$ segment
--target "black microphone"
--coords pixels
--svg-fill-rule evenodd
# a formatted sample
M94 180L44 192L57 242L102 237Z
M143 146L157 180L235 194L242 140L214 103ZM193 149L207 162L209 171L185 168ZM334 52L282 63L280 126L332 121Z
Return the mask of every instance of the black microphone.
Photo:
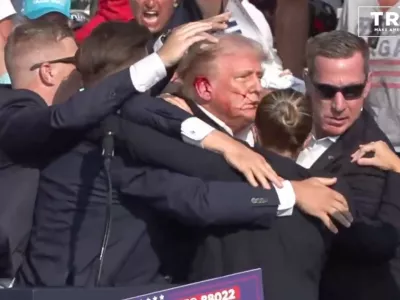
M114 156L114 133L109 126L113 126L112 120L107 120L105 124L106 130L105 134L102 141L102 155L104 159L104 168L106 176L107 182L107 196L106 217L103 238L100 252L98 260L99 260L99 266L97 271L96 278L95 286L99 286L101 281L102 271L104 262L105 254L110 236L111 232L112 214L113 188L112 184L111 171L111 161Z
M103 151L102 153L103 157L107 159L107 158L111 159L114 155L114 132L108 130L103 138L102 145Z

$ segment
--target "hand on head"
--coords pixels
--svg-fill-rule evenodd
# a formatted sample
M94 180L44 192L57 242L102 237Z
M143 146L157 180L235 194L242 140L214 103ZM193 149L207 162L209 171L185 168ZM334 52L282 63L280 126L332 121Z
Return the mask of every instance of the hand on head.
M208 32L222 30L228 27L226 23L229 19L231 13L225 13L205 20L188 23L180 26L172 30L171 34L167 38L164 44L158 52L159 55L166 67L170 67L178 63L179 61L190 47L197 42L206 41L210 43L217 43L219 40Z

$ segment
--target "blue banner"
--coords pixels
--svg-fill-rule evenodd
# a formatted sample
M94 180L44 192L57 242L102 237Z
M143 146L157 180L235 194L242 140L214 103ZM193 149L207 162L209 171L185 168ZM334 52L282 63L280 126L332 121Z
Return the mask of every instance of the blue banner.
M240 300L263 300L262 272L261 269L255 269L222 277L204 281L148 294L131 298L123 299L124 300Z

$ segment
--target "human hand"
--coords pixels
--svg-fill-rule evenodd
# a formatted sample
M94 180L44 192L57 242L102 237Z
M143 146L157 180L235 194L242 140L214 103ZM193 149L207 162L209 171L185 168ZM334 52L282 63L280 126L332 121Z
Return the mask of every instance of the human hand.
M203 41L207 41L211 43L217 43L219 39L206 32L211 31L222 30L228 27L226 23L229 19L231 13L224 13L214 17L196 22L191 22L180 26L172 30L171 34L167 38L165 42L158 52L158 54L166 67L170 67L179 62L179 61L190 47L197 42Z
M268 181L270 181L280 188L282 184L283 179L279 177L269 164L266 161L263 156L255 152L249 148L226 134L216 130L213 130L202 142L202 146L207 149L221 153L222 153L226 161L234 168L241 172L252 186L256 187L260 185L266 189L270 189L270 185Z
M280 177L278 175L266 161L264 157L242 144L232 139L233 143L234 142L224 154L224 157L229 164L236 169L242 173L250 184L255 187L261 186L266 189L271 189L270 185L268 181L270 181L280 188L282 187L282 183L283 179Z
M372 166L388 171L388 170L400 173L400 161L399 157L395 154L385 142L381 141L373 142L365 145L360 145L358 150L351 155L352 161L362 166ZM369 153L374 155L371 157L364 157Z
M173 95L166 93L161 95L160 96L160 97L171 104L176 106L187 112L191 114L193 114L192 110L190 108L187 104L183 99Z
M308 214L318 218L323 222L328 229L334 233L338 233L338 230L331 218L336 220L345 227L350 227L353 220L353 218L349 210L348 204L345 198L339 193L328 187L336 183L337 179L335 178L316 178L316 177L301 181L291 181L292 185L295 192L297 204L300 210Z

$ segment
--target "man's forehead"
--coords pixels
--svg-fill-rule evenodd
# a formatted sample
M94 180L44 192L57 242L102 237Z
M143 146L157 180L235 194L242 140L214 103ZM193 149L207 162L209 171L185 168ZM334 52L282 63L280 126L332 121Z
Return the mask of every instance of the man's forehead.
M353 81L357 81L361 78L365 78L364 61L360 53L351 57L347 58L330 58L319 56L314 60L314 78L322 80L336 80Z

